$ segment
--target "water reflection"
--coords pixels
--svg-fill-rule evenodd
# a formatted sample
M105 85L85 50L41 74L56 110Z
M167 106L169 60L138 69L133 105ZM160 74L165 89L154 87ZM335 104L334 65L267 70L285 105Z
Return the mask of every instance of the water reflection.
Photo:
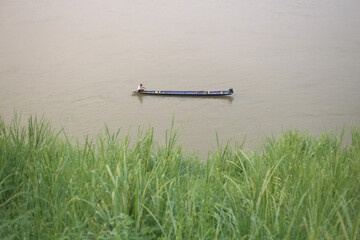
M203 100L207 99L207 100L211 99L219 101L227 101L231 105L234 99L233 96L193 96L175 95L148 95L136 94L132 94L135 95L137 97L140 103L144 103L143 102L145 98L162 98L166 100L167 99L172 99L176 98L183 99L205 99Z

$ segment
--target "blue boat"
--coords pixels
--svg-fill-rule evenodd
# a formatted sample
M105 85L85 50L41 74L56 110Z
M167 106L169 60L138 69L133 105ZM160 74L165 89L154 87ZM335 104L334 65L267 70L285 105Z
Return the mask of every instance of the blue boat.
M231 95L233 94L233 90L231 87L230 89L221 91L168 91L164 90L162 91L152 90L134 91L133 94L152 95L174 96L222 96Z

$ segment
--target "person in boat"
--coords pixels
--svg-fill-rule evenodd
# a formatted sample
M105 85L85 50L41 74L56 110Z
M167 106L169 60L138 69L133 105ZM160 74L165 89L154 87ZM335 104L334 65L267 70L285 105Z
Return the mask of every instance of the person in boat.
M141 92L145 90L146 88L142 85L144 84L140 84L137 89L137 92Z

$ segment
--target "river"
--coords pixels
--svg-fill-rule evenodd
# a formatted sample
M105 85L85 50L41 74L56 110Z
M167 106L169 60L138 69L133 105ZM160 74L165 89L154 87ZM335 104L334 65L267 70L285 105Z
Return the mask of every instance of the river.
M178 143L184 146L187 152L195 151L201 156L207 156L208 151L216 148L216 132L224 144L230 137L232 145L245 139L248 144L253 145L269 134L277 135L285 129L295 128L317 134L325 129L336 131L360 124L360 0L340 0L271 0L265 1L243 0L70 0L0 0L0 115L9 122L15 111L22 112L23 118L31 114L44 115L57 129L64 128L68 134L82 139L87 135L94 136L104 131L105 122L112 131L121 128L122 137L127 134L136 135L138 128L154 127L156 139L162 144L165 140L165 129L169 129L174 115L176 125L182 128ZM200 98L137 96L130 94L141 82L150 90L219 90L234 89L233 97L217 98Z

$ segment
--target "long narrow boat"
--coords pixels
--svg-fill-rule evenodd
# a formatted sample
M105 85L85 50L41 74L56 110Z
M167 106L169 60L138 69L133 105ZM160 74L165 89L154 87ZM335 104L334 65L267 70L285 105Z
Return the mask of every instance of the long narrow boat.
M222 96L231 95L233 94L233 90L231 87L230 89L221 91L166 91L148 90L140 91L136 91L132 92L135 94L152 95L159 95L170 96L168 95L175 96Z

